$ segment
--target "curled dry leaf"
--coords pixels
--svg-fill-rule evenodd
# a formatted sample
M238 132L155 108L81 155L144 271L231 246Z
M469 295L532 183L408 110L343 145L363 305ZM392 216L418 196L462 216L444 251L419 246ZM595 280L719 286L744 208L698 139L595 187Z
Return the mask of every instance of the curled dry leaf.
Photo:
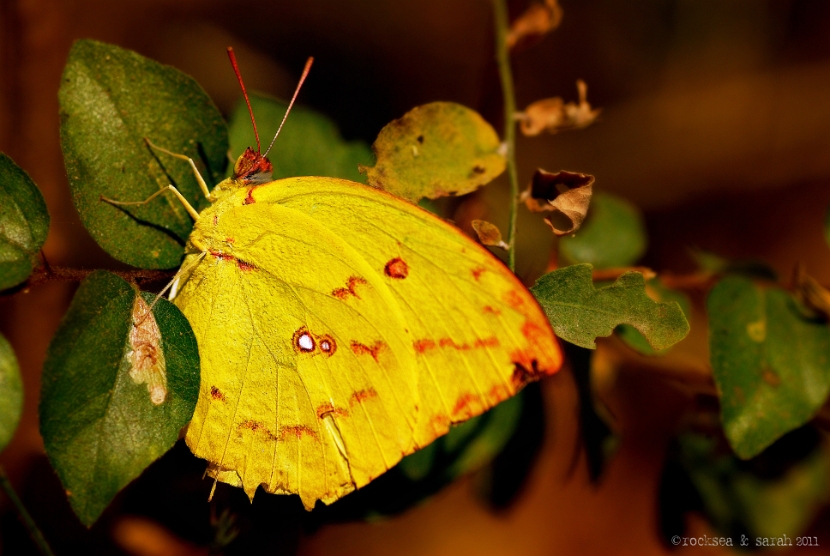
M531 46L539 41L543 36L557 28L561 22L563 11L556 0L545 0L541 2L533 2L522 15L514 21L508 33L506 41L509 49L514 51Z
M565 171L553 173L538 169L535 173L529 188L520 197L526 204L529 210L536 212L552 212L544 219L552 229L555 235L562 236L571 234L578 230L586 216L592 195L592 187L595 180L592 175Z
M510 249L507 243L503 241L501 233L497 226L487 221L481 220L472 220L471 224L477 235L480 242L484 245L498 247L505 250Z
M808 308L816 313L826 320L830 320L830 292L820 284L813 278L807 274L803 264L799 263L796 267L794 272L793 287L793 292L796 298Z
M161 333L155 318L152 314L151 308L141 296L136 296L133 307L132 316L133 321L129 337L129 350L126 355L129 365L129 375L136 384L146 384L151 401L155 406L163 403L167 395L166 363L161 344Z
M587 84L581 80L577 80L579 99L577 103L572 102L566 103L559 97L543 99L530 104L524 111L516 116L520 123L520 129L525 136L536 136L546 129L551 135L559 132L584 128L592 124L597 118L602 109L593 109L587 99Z

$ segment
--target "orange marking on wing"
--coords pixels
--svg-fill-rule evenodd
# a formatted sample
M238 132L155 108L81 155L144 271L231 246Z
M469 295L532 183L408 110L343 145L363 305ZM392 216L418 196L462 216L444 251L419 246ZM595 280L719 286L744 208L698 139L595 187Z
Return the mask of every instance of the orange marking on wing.
M258 270L256 266L254 264L237 259L237 264L240 269L244 272Z
M239 428L247 429L255 433L260 432L272 440L276 440L278 438L262 423L257 421L251 420L247 420L239 424Z
M210 394L213 399L216 400L224 402L226 401L226 399L223 393L215 386L211 386L210 390Z
M213 250L210 250L209 253L214 257L221 260L232 260L236 259L232 255Z
M418 340L413 343L413 346L417 353L423 353L429 349L433 349L437 346L434 340L428 339L421 339L423 340Z
M407 277L409 272L409 268L407 263L399 257L396 257L387 262L384 268L384 273L389 277L395 279L403 279Z
M515 309L520 310L524 307L525 303L525 299L522 294L522 290L509 290L504 296L505 301L512 307Z
M361 403L366 400L372 398L377 397L378 393L373 387L368 389L360 390L353 393L350 399L350 407L357 403Z
M472 416L472 409L469 405L480 401L479 396L471 393L465 393L459 397L452 411L452 415L455 417L463 412L466 417Z
M490 390L487 395L487 398L490 404L494 405L508 398L511 394L508 390L505 385L501 384L495 384Z
M218 215L215 214L213 217L213 225L216 226L218 225L218 219L219 221Z
M475 280L478 281L483 273L483 272L487 271L485 267L478 266L480 267L473 268L471 272Z
M289 426L284 426L280 428L280 432L279 439L284 440L289 436L295 436L299 440L305 435L317 439L317 435L316 432L306 425L293 425Z
M356 298L361 299L356 290L356 286L359 284L366 284L368 283L364 278L356 276L352 276L348 279L346 288L338 288L332 291L332 295L342 300L346 299L350 295Z
M256 202L255 198L253 197L253 193L257 186L256 186L248 188L248 192L246 197L243 201L243 205L245 205L252 204Z
M500 343L497 337L494 336L492 337L482 339L480 338L476 340L473 347L475 348L496 347L500 345Z
M225 242L231 244L235 243L235 239L231 237L226 237L225 240Z
M377 341L370 347L356 341L351 341L351 350L357 355L362 355L366 354L371 355L373 359L377 362L380 351L387 347L386 343L382 341Z
M328 415L332 415L344 417L349 417L349 412L345 409L336 407L330 403L326 403L321 405L316 409L316 413L319 419L322 419Z
M537 323L529 320L527 320L523 325L521 331L523 335L528 341L530 345L534 345L541 344L550 337L548 330Z
M488 305L482 308L482 312L485 314L491 314L497 316L501 315L501 311L498 309Z
M434 429L438 430L443 432L450 426L451 420L447 415L437 414L432 417L431 421Z
M439 339L439 346L442 348L453 348L457 350L462 351L469 350L471 347L467 344L456 344L452 338L447 337Z

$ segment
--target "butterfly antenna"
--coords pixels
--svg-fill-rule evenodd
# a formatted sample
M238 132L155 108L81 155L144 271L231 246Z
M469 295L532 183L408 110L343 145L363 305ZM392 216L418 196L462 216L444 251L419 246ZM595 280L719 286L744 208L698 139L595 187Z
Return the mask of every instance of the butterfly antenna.
M233 49L232 47L228 47L227 51L234 71L236 75L242 91L250 115L257 144L257 152L261 153L260 141L256 124L250 101L243 81L240 73Z
M273 146L275 141L281 130L291 110L301 88L309 73L313 61L313 57L309 57L306 63L302 74L300 78L295 91L280 125L268 148L262 156L266 156Z

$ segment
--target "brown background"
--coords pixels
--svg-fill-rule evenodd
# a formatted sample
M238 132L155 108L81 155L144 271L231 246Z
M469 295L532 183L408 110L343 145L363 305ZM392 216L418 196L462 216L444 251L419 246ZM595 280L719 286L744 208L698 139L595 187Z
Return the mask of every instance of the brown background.
M821 0L760 1L670 0L562 0L565 16L562 27L537 47L516 56L514 66L519 107L548 96L576 97L575 79L586 79L591 103L604 109L599 124L582 132L518 140L520 171L523 183L537 166L596 174L597 188L623 195L646 210L651 242L646 262L660 270L689 271L693 266L685 248L693 245L731 257L764 258L786 277L799 260L822 282L830 282L830 253L823 238L822 220L830 200L830 4ZM225 46L234 45L249 88L286 96L308 54L318 59L301 100L333 116L347 138L371 140L385 123L421 103L449 99L475 108L496 124L500 121L500 96L493 58L491 7L485 0L316 0L273 2L196 1L0 0L0 148L31 174L45 197L53 222L44 251L51 264L85 268L124 268L104 254L85 233L71 204L59 148L57 89L72 40L92 37L128 48L194 75L226 114L239 93L225 56ZM657 533L656 490L665 447L691 397L635 365L603 386L623 441L598 487L590 485L583 465L571 478L567 473L575 443L576 394L567 370L542 385L549 404L547 443L516 506L496 515L478 503L464 480L452 486L431 502L385 522L326 526L297 540L300 554L666 554ZM74 284L51 283L0 301L0 329L19 354L26 393L23 423L1 460L59 553L114 549L113 540L142 554L199 553L197 549L156 524L120 516L86 534L66 513L59 484L45 465L37 421L39 375L45 349L74 291ZM535 218L523 215L519 273L529 281L544 269L551 238ZM676 349L669 366L708 381L705 322L696 313L690 338ZM0 550L10 554L27 550L5 500L0 500L4 516ZM499 222L505 184L498 182L470 210ZM690 516L690 532L713 534L699 517ZM826 518L813 527L826 532Z

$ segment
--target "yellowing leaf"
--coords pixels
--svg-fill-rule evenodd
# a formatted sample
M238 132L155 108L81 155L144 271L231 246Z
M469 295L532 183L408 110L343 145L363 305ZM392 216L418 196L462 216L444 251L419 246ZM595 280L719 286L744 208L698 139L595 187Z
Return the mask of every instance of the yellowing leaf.
M377 158L375 167L361 166L361 171L367 172L368 184L414 202L423 197L432 199L445 196L466 194L488 183L503 172L506 166L506 158L500 151L500 141L494 129L476 112L458 104L447 102L434 102L416 108L383 128L372 146Z
M543 130L553 134L560 132L584 128L592 124L600 114L601 109L592 109L587 100L587 86L584 81L578 79L577 84L579 99L577 103L565 103L562 98L556 97L540 100L531 104L521 113L517 115L522 133L527 136L534 136L540 134Z
M0 391L2 395L0 399L0 453L5 448L12 438L19 422L23 404L23 387L17 360L11 346L4 337L0 334Z

